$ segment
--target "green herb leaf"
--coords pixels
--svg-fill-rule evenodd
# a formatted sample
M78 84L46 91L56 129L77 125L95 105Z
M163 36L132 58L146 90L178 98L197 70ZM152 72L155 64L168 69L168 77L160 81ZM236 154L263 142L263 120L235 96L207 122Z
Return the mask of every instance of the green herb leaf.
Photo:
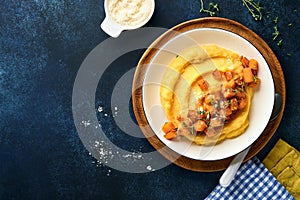
M196 113L201 115L206 113L205 112L204 110L203 110L201 110Z
M187 126L186 122L182 122L183 126L186 128L188 128L188 124Z
M254 76L254 83L257 84L258 82L258 77L256 76Z
M213 97L210 102L210 105L213 105L215 100Z
M215 10L219 12L218 4L210 3L209 4L209 8L213 10Z
M283 39L282 39L277 42L277 46L281 46L283 41Z
M273 39L273 40L277 40L276 39L280 34L279 29L278 31L278 26L276 26L278 25L274 26Z
M278 15L273 21L274 23L278 23Z
M194 127L195 126L191 126L190 129L191 134L194 135L194 130L195 132Z
M231 101L229 100L227 100L227 105L228 107L231 103Z

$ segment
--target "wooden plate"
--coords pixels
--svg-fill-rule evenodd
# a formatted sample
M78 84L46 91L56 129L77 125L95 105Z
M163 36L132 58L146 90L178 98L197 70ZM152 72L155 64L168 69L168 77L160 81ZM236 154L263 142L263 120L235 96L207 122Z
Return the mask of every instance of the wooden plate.
M207 18L204 18L187 21L172 28L156 40L145 52L139 62L136 70L133 82L133 88L139 88L133 90L133 94L132 97L134 112L139 125L144 135L155 149L160 150L159 152L166 158L175 164L186 169L194 171L216 171L226 169L233 157L226 158L221 160L209 161L196 160L180 155L169 148L161 141L157 137L150 127L144 112L142 92L142 87L136 87L143 85L143 83L148 65L153 57L162 46L171 39L178 35L178 32L183 33L187 31L199 28L216 28L221 29L235 33L247 40L254 46L256 47L263 56L270 68L274 81L276 92L282 95L283 99L283 104L279 116L274 120L269 122L266 128L257 140L252 144L249 152L245 159L247 161L257 154L267 143L276 131L282 118L286 100L286 92L284 76L281 66L276 56L269 46L256 34L248 28L237 22L227 19L215 17L211 17Z

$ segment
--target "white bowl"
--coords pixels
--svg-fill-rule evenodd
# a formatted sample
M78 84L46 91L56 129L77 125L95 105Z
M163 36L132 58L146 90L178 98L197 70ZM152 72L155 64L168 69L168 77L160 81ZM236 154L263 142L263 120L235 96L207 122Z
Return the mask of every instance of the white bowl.
M150 4L148 16L141 21L137 24L131 25L123 25L115 21L112 16L109 10L109 2L113 0L105 0L104 3L104 7L106 16L101 25L102 30L112 37L116 38L117 37L121 34L122 31L127 30L131 30L139 28L143 26L149 21L152 16L154 12L155 6L155 1L153 0L145 0L150 2L148 3Z
M145 114L150 126L158 138L169 148L183 156L197 160L218 160L227 158L240 152L250 146L261 134L267 125L270 118L274 102L274 94L275 92L273 78L269 66L259 50L248 41L242 37L232 32L216 28L198 28L180 34L170 40L158 50L152 59L146 72L143 84L143 103ZM258 74L262 81L259 89L254 92L249 117L250 124L246 131L241 135L232 139L227 139L223 142L214 146L201 146L183 141L171 141L164 138L164 134L161 129L164 123L167 119L161 106L160 101L160 83L166 68L161 66L167 66L174 57L183 50L191 46L204 44L215 44L238 53L249 58L253 58L257 60L260 66Z

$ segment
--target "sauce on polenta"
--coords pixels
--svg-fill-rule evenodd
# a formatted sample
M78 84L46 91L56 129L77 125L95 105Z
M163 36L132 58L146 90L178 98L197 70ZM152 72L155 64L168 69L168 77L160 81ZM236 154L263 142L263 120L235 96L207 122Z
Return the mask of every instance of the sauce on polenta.
M166 70L161 82L160 93L161 103L168 120L162 127L165 138L171 140L180 136L200 145L211 145L222 142L226 139L236 137L242 134L247 129L249 122L248 118L253 94L253 89L259 85L260 80L257 76L258 70L258 64L256 60L243 57L232 51L215 45L204 45L187 48L172 60Z

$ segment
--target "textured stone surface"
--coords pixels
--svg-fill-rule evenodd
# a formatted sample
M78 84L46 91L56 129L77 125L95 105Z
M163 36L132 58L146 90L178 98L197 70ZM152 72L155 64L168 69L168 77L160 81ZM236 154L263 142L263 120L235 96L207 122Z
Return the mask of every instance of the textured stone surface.
M215 187L222 172L206 173L197 173L185 170L173 165L150 173L140 174L131 174L117 171L96 162L82 144L75 129L72 116L71 101L73 85L77 71L87 54L97 45L108 37L100 28L100 23L104 18L103 1L58 0L28 0L24 1L2 0L0 4L0 149L0 199L169 199L203 199ZM286 77L287 93L287 103L282 123L272 139L258 155L262 160L280 137L299 150L300 146L299 122L300 118L300 84L298 84L300 74L299 23L300 2L287 0L269 1L262 2L265 9L264 21L255 22L240 1L230 0L226 1L216 0L219 5L220 11L217 16L233 19L247 26L263 38L270 46L278 57ZM114 83L118 81L120 74L124 73L136 65L143 51L136 51L122 57L110 66L100 83L95 107L102 106L104 111L99 114L99 120L106 133L115 135L120 134L123 142L122 147L134 151L152 151L153 149L146 140L132 140L115 127L110 105L110 97ZM208 16L204 13L199 13L200 5L198 0L156 0L156 11L147 26L151 26L169 28L185 20ZM278 16L278 28L282 34L278 37L283 40L283 45L278 47L272 37L275 25L272 21Z

